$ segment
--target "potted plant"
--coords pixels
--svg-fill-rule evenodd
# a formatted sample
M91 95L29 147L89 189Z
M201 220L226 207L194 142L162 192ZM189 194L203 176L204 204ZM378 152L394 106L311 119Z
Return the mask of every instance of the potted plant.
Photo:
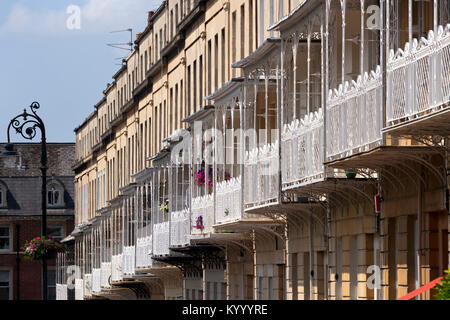
M25 243L25 244L22 248L22 252L24 255L25 259L30 260L40 260L44 258L49 259L56 257L56 252L64 252L64 246L60 242L55 239L51 237L37 237Z
M345 170L345 174L348 179L353 179L355 178L357 173L351 170Z
M230 209L226 208L224 213L226 217L227 216L229 215L229 210Z
M169 211L169 201L167 198L164 203L159 206L159 210L163 212L164 220L167 220L167 215Z

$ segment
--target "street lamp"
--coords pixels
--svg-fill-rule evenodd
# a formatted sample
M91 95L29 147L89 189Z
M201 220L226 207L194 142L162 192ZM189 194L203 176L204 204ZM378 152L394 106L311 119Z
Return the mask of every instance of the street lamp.
M45 127L41 118L37 115L36 110L40 108L39 102L33 102L30 106L31 113L27 113L25 108L23 113L17 116L10 121L7 131L7 139L8 141L4 149L0 155L0 157L5 157L16 156L17 152L14 149L13 145L10 141L10 129L14 128L17 134L21 134L24 139L31 140L36 136L36 129L39 129L41 133L41 176L42 180L41 195L42 221L42 237L47 237L47 215L46 192L47 159ZM42 260L42 299L47 301L47 264L45 254Z

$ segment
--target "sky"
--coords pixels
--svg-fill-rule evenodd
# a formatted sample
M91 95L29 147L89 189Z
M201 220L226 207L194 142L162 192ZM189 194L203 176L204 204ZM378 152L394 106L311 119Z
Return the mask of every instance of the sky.
M74 129L83 122L94 109L94 105L101 100L106 84L113 81L112 76L120 67L120 57L125 57L129 52L107 46L107 43L130 42L129 32L119 33L110 33L113 31L133 28L133 41L137 32L143 31L147 22L147 12L156 9L163 0L0 0L0 142L7 141L7 128L11 119L22 113L24 108L28 108L33 101L39 102L41 107L37 112L45 123L47 142L75 142ZM12 131L10 140L18 142L26 141ZM39 134L33 142L40 142Z

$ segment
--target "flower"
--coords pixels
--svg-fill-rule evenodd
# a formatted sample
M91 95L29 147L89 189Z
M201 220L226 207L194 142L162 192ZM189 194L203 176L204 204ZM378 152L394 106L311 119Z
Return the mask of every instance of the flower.
M198 186L205 185L213 186L213 168L209 168L208 172L206 173L204 169L201 169L194 173L194 178Z
M204 229L203 221L203 217L201 216L199 216L196 221L196 225L192 226L197 229L202 230Z

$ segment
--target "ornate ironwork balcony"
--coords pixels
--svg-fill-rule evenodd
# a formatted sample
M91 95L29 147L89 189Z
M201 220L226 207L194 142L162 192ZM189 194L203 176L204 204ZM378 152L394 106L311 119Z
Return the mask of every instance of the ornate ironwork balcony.
M185 246L190 243L188 237L190 233L190 216L188 210L182 210L180 211L171 212L170 229L170 247L179 246Z
M168 255L169 253L169 238L170 234L169 225L169 221L165 222L154 224L154 228L153 232L154 238L153 255Z
M136 241L136 269L149 268L152 266L152 261L151 257L152 249L152 225L150 224L143 228L138 231L138 237Z
M255 208L269 204L278 200L279 192L279 151L278 140L277 142L258 147L249 152L246 153L245 162L245 183L246 187L244 196L245 206L246 209L250 209Z
M214 216L214 201L213 194L209 194L203 196L197 197L192 199L191 224L191 235L201 235L208 234L213 232ZM200 217L202 222L197 224L197 222Z
M230 180L217 183L216 190L216 223L223 223L230 222L238 220L242 218L242 196L241 189L242 191L241 180L242 182L241 175L237 177L232 177Z
M387 129L407 123L425 119L435 114L449 109L450 95L450 23L445 27L439 26L437 34L430 30L427 38L415 39L411 42L406 43L404 49L399 49L395 52L391 50L387 64L387 101L386 124ZM429 132L429 126L424 129ZM430 121L428 125L433 125ZM421 132L423 128L418 128Z
M123 249L123 275L126 276L133 276L135 273L135 259L136 247L133 245L129 246L124 246Z
M326 130L327 140L327 145L326 162L342 159L364 151L368 151L381 144L382 136L382 77L381 68L378 66L376 70L358 77L356 81L346 82L336 90L330 90L328 98Z
M321 108L316 112L308 114L302 120L294 119L291 123L284 126L281 138L282 184L283 190L294 187L298 187L306 184L315 182L323 177L324 170L323 161L323 109Z

